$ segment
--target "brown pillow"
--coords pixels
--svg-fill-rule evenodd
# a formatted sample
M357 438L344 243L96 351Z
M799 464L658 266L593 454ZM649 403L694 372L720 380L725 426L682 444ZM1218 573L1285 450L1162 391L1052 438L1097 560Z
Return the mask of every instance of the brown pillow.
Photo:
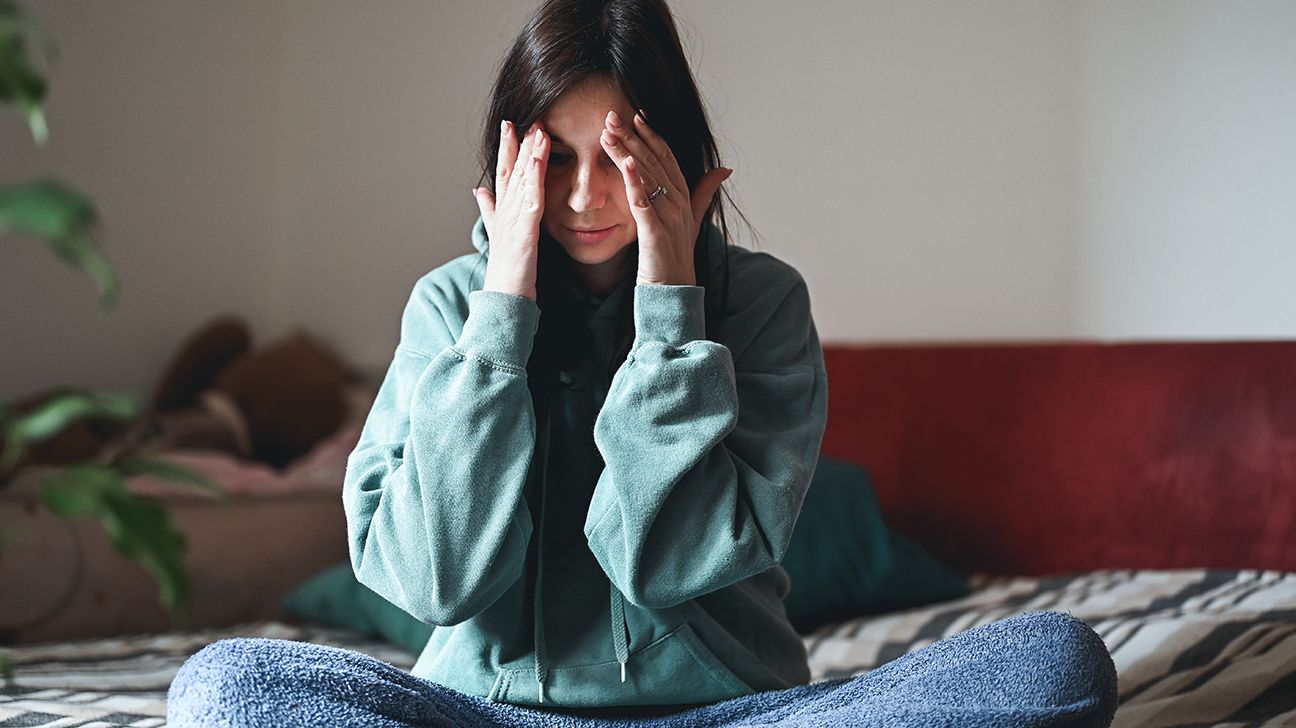
M336 431L348 414L346 390L355 377L348 367L325 345L306 332L299 330L238 358L217 376L213 388L224 392L238 406L246 422L253 458L281 468L308 451L320 440Z

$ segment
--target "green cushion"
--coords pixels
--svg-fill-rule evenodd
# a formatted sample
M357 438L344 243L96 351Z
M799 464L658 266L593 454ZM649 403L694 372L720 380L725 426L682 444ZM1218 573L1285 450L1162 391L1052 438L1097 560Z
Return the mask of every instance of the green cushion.
M869 614L918 606L966 595L969 591L968 579L942 566L915 544L885 524L867 472L851 463L821 456L782 564L791 578L791 589L784 602L790 619L796 629L804 634L823 624Z
M319 572L299 586L284 599L283 606L290 612L302 618L328 626L355 629L370 635L382 637L417 654L426 646L434 627L417 619L358 582L348 561Z
M886 527L867 473L849 462L820 458L783 563L791 578L791 590L784 601L790 621L803 634L827 622L955 598L969 593L967 579L945 568L904 537ZM312 577L285 598L283 607L299 617L329 626L349 628L384 638L419 654L434 630L357 581L349 563L343 562Z

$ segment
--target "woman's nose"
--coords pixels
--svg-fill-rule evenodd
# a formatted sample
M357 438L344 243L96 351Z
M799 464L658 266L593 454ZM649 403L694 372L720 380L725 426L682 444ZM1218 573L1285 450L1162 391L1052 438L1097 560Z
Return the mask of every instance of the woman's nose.
M606 202L608 191L608 182L602 170L592 165L580 165L574 173L568 202L569 206L574 212L581 213L602 208Z

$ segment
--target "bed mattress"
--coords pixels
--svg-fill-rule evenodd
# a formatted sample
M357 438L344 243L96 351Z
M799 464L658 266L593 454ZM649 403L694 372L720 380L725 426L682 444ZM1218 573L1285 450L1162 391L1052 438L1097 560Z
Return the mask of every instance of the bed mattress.
M966 629L1024 612L1046 609L1067 612L1087 622L1101 635L1111 651L1118 670L1121 701L1113 726L1296 726L1296 574L1275 571L1197 570L1112 570L1038 578L973 575L973 593L956 601L826 625L804 637L814 681L864 673L890 660ZM350 631L262 621L223 629L55 643L8 648L16 671L13 683L0 689L0 726L133 726L147 728L164 725L166 688L186 657L212 641L230 636L257 636L308 641L361 651L408 670L416 657L398 647Z

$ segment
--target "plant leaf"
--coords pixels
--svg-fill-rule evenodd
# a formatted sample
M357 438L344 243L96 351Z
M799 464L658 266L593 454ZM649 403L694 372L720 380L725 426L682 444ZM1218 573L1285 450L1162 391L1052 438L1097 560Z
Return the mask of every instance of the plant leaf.
M12 681L13 675L13 669L11 661L6 652L0 649L0 680L7 685Z
M48 61L55 57L57 49L51 37L35 19L25 14L17 4L8 0L0 0L0 101L14 105L25 114L34 139L38 145L44 145L48 139L48 131L41 106L48 88L47 80L28 59L26 41L29 37L38 42Z
M175 614L187 608L190 588L185 563L187 544L183 534L171 521L166 509L160 500L151 497L133 496L123 491L105 493L100 519L115 547L124 555L139 562L153 575L159 586L161 603Z
M13 471L25 453L26 447L24 442L19 438L15 436L6 423L3 429L5 437L4 448L0 452L0 477Z
M29 411L20 414L10 410L5 410L3 420L4 450L0 452L0 473L6 473L16 467L28 445L48 439L78 420L94 418L108 418L127 421L138 416L139 406L131 396L98 392L73 388L61 388L53 391Z
M91 225L95 220L94 209L90 199L53 178L44 178L28 182L0 186L0 232L19 232L47 238L64 238L71 231Z
M42 480L42 500L54 513L64 518L96 515L116 549L125 556L140 563L153 577L159 587L159 601L175 616L188 605L189 583L185 565L186 543L183 533L174 526L162 501L155 498L131 495L127 490L124 477L110 466L99 464L83 464L68 467Z
M224 499L228 496L221 487L204 474L189 468L158 458L148 458L137 455L128 455L117 460L114 465L118 472L128 477L141 474L148 474L179 483L193 485Z
M94 281L99 291L101 309L108 310L114 308L120 296L120 286L113 270L96 245L87 229L72 231L66 238L54 238L45 240L51 249L62 258L70 263L73 268L83 271Z
M62 518L72 518L97 514L103 510L106 496L111 493L126 494L125 484L120 474L103 465L83 464L68 467L42 479L41 497L46 506Z
M25 183L0 186L0 233L14 233L30 235L44 239L53 252L72 267L89 275L99 288L102 308L109 309L115 305L120 289L115 273L95 243L91 231L96 224L97 214L89 198L54 179L46 178Z
M57 434L75 421L93 418L107 418L125 421L131 420L139 415L140 408L133 396L74 388L63 388L54 391L29 411L12 418L8 426L10 435L21 440L25 444L42 441Z

